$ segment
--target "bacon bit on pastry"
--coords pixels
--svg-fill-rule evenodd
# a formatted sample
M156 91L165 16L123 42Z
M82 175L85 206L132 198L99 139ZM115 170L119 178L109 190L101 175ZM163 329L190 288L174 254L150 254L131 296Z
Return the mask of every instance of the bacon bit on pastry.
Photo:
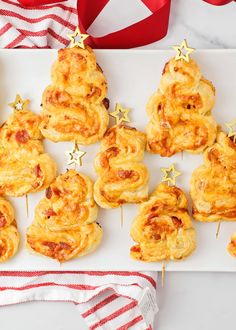
M119 170L118 172L118 176L123 179L125 179L133 177L133 176L135 173L134 171L130 170Z
M50 257L58 260L59 261L64 261L62 256L61 253L64 250L71 250L71 246L68 244L64 242L55 243L55 242L48 241L44 241L42 244L47 247L49 248L50 252L48 252Z
M52 191L51 187L48 187L45 192L45 195L47 199L51 199L52 195Z
M15 135L16 141L23 144L27 143L29 141L30 137L27 131L28 130L19 130L21 131L17 131Z
M105 98L103 101L103 103L106 109L108 110L109 108L110 102L108 98Z
M46 246L51 250L55 250L57 246L57 244L53 242L46 241L42 243L45 247Z
M162 73L162 75L164 75L166 71L167 67L167 66L169 63L170 62L166 62L166 64L164 66ZM175 68L174 71L176 71Z
M135 252L140 253L141 251L140 247L138 246L132 246L131 249L132 252Z
M152 220L154 218L158 217L158 214L156 213L152 213L148 216L147 220L147 224L151 224L150 220Z
M7 222L5 217L1 211L0 213L0 228L5 226Z
M159 234L156 234L152 235L152 238L155 240L160 240L161 239L161 235Z
M55 216L56 215L55 211L51 208L47 210L46 210L44 214L46 214L44 215L48 217Z
M63 249L67 250L71 249L71 246L68 244L64 242L60 242L59 245L60 248Z
M36 177L42 177L42 173L43 174L39 164L37 164L34 169L34 170Z
M183 227L183 222L181 221L182 220L174 216L171 217L173 223L177 228L182 227Z
M31 185L33 189L37 189L40 185L40 183L38 182L33 182L35 183L31 183L33 184Z

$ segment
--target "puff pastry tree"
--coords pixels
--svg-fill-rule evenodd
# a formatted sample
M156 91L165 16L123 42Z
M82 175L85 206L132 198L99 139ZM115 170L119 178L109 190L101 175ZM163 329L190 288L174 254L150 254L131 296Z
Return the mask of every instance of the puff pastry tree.
M147 105L147 112L150 120L147 126L147 150L152 153L156 153L168 158L178 152L185 151L195 153L199 153L214 143L216 136L216 132L217 124L211 115L211 111L215 102L215 90L211 82L205 79L202 75L198 66L194 60L188 61L171 59L165 66L158 90L154 94L150 99Z
M55 142L76 140L80 144L91 144L101 139L107 128L109 120L108 111L109 103L106 98L107 88L107 82L100 67L96 62L96 58L92 49L88 45L84 49L76 47L62 49L58 51L58 60L53 64L51 77L52 83L45 90L42 97L42 114L43 120L41 124L41 132L47 138Z
M193 215L196 220L209 222L223 220L236 220L236 143L223 132L219 132L217 136L217 140L215 144L207 149L204 154L204 164L199 167L193 172L191 180L191 195L193 202Z
M73 170L70 170L64 174L59 175L46 191L46 196L39 203L35 211L35 217L33 222L27 231L27 247L32 251L57 260L63 262L76 257L80 257L94 251L100 243L102 238L102 228L95 222L97 217L97 206L94 201L93 196L93 183L88 177Z
M18 249L19 245L20 238L19 233L17 229L14 213L14 211L12 205L6 200L2 198L0 198L0 263L3 262L7 261L9 259L14 256Z
M94 190L94 197L99 206L106 208L115 208L125 203L139 203L147 199L148 195L148 184L149 176L148 171L145 165L141 163L144 153L146 141L146 135L143 133L133 128L123 125L117 125L107 130L101 142L101 150L95 159L95 169L98 175L98 179L95 183Z
M43 137L39 129L41 118L29 110L14 110L5 123L0 127L0 195L15 196L22 196L28 193L38 191L46 188L56 176L56 165L55 163L48 154L44 153L43 142Z
M192 222L187 210L187 199L183 191L175 186L169 186L163 183L161 183L151 195L149 200L143 203L139 207L139 213L132 224L131 231L131 236L137 244L131 247L130 253L132 258L143 261L152 262L150 261L174 260L183 259L192 253L196 246L195 235L195 230L192 225Z

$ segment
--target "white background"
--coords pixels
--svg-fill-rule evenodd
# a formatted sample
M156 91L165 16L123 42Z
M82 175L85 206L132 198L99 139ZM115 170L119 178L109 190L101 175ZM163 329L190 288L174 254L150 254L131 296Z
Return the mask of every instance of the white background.
M158 288L158 295L160 311L158 315L155 330L199 330L215 330L228 329L234 327L235 321L235 303L236 287L235 283L236 277L235 273L194 273L165 273L165 289ZM172 5L169 34L165 39L148 47L148 48L165 49L172 45L180 42L183 38L187 38L190 44L197 48L236 48L236 5L232 4L219 8L211 6L199 0L172 0ZM72 304L60 303L32 303L0 309L1 330L39 330L44 329L49 330L86 330L87 328L83 321L79 316L77 310ZM142 6L138 0L113 0L95 23L91 31L96 29L97 34L105 33L111 25L114 29L122 27L141 18L145 17L148 13Z

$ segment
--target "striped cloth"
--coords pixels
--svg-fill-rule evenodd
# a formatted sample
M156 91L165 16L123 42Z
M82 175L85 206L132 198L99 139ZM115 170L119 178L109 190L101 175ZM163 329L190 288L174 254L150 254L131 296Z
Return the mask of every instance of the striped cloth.
M17 47L26 48L61 48L69 45L66 36L74 31L78 23L76 4L76 0L65 1L67 2L48 5L41 5L41 6L25 8L16 1L10 0L0 0L0 48L13 48Z
M156 299L156 273L142 272L100 272L96 271L82 272L74 272L70 271L64 272L5 272L0 272L0 306L4 306L14 304L33 301L65 301L72 302L76 304L80 313L87 323L90 330L100 329L109 330L151 330L155 314L158 310Z
M86 321L90 330L100 329L109 330L124 330L129 329L136 330L143 330L152 329L153 319L158 309L156 299L156 272L93 272L89 272L0 272L0 305L2 306L32 301L63 301L74 302L82 316ZM75 30L77 24L76 1L71 1L33 8L24 8L15 1L9 0L1 0L0 5L0 48L58 48L65 47L68 43L65 36Z

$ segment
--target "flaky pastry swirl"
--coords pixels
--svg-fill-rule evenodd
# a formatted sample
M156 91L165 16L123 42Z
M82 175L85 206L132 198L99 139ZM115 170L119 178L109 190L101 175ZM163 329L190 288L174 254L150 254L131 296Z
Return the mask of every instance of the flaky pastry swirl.
M192 225L192 222L187 210L187 198L181 189L174 186L169 186L163 183L161 183L150 196L149 200L139 205L139 215L135 218L131 228L131 236L137 244L131 247L130 254L132 258L139 260L148 262L166 260L177 260L185 258L192 253L196 246L195 231Z
M28 110L20 111L15 110L13 114L9 116L8 120L0 127L0 195L15 196L22 196L28 193L38 191L46 188L56 176L56 165L49 155L44 153L43 142L43 137L39 129L39 125L41 120L41 117Z
M148 193L148 182L149 176L148 171L145 165L141 163L143 156L146 142L146 138L145 134L133 128L122 125L117 125L107 130L101 142L101 150L95 159L95 168L98 178L94 186L94 197L96 202L103 208L115 208L125 203L139 203L147 199Z
M13 207L12 206L8 201L1 197L0 200L0 263L3 262L7 261L9 259L14 256L18 249L19 245L20 237L17 229L16 224Z
M58 51L58 60L53 64L51 77L52 81L51 85L46 88L42 97L42 115L43 119L40 125L42 134L47 138L55 142L75 140L81 144L91 144L101 139L107 128L109 119L108 112L109 103L106 98L107 90L107 82L101 69L96 62L96 58L92 49L87 45L85 49L77 48L66 48Z
M215 144L207 149L204 154L204 164L197 168L193 173L191 179L191 195L193 202L193 215L196 220L208 222L222 220L236 220L236 143L223 132L219 132L217 136L217 140Z
M94 201L93 196L93 182L86 176L73 170L70 170L65 173L57 177L54 182L50 185L46 191L46 196L38 204L35 211L35 217L33 222L27 231L27 247L37 253L56 259L61 262L90 253L96 249L100 243L102 238L102 228L95 222L97 217L97 206Z
M154 94L150 99L147 105L147 112L150 120L147 126L147 151L169 157L184 150L193 153L199 153L215 142L217 125L211 114L215 101L215 90L211 82L207 80L202 76L199 68L194 60L190 59L189 63L183 60L179 60L171 59L165 66L158 90Z

